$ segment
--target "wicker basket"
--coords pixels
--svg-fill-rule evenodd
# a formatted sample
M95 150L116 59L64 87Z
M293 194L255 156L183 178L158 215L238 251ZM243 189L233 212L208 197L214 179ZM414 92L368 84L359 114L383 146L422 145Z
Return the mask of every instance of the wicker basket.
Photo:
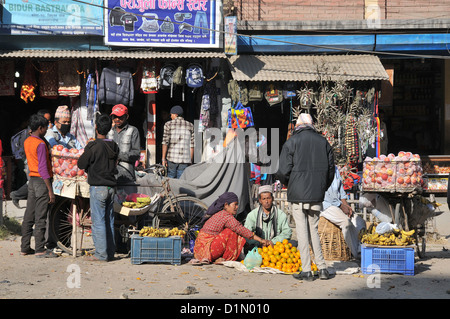
M322 251L324 259L327 260L347 261L351 259L351 253L350 249L346 243L343 236L341 229L337 226L326 219L322 217L320 217L318 226L318 230L321 243Z

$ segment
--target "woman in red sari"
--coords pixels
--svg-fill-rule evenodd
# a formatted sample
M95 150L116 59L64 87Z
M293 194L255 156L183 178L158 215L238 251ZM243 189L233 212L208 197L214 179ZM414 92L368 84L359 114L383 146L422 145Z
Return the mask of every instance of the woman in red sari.
M246 228L234 217L238 209L238 199L237 195L231 192L226 192L219 197L209 208L204 217L204 223L198 235L195 243L193 264L201 262L202 263L220 263L224 261L233 261L237 260L247 239L253 239L262 243L263 239L255 235L253 232Z

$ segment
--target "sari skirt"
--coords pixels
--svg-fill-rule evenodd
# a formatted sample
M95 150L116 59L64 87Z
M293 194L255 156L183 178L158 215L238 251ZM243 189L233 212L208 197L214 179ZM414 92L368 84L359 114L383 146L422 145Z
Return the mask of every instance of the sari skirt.
M219 258L229 261L236 261L238 258L247 240L226 227L222 232L217 235L211 235L200 231L195 242L194 253L194 258L199 260L206 259L211 262L213 262Z

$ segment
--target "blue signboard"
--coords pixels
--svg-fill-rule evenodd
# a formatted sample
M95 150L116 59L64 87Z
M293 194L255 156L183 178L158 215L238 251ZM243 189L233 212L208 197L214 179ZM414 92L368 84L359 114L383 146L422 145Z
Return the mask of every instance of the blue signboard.
M2 33L17 34L36 34L49 35L53 34L68 35L103 35L103 0L84 0L79 2L71 0L6 0L3 6L2 23L1 25Z
M150 47L154 46L163 47L192 47L215 48L219 47L219 32L214 32L220 28L220 0L105 0L105 44L109 45Z

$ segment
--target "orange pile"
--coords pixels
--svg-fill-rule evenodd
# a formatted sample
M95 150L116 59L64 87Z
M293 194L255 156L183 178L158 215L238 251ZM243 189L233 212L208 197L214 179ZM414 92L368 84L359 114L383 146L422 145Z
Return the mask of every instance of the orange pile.
M262 256L263 260L261 267L268 267L277 269L287 273L301 272L301 265L300 252L286 239L281 242L278 242L274 245L261 248L258 248L258 253ZM316 265L312 262L312 271L316 271L317 269Z

